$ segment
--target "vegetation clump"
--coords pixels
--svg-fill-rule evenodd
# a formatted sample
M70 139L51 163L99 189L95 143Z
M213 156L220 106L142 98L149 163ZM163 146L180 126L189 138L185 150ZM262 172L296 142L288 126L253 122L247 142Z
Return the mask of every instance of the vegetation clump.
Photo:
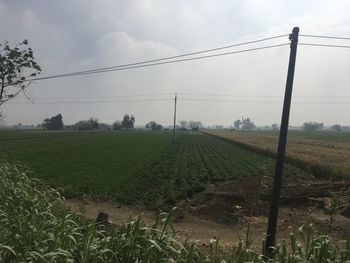
M174 239L174 232L170 231L170 216L160 215L152 226L146 226L141 218L132 219L118 228L100 226L81 218L65 209L62 204L62 198L55 190L48 189L37 180L28 178L26 169L21 166L2 163L0 167L0 180L1 184L0 191L0 262L167 262L171 261L184 262L189 258L194 258L193 246L183 245Z
M3 161L0 165L0 262L206 262L210 263L239 262L296 262L350 262L350 242L346 241L336 244L328 235L320 235L312 225L306 229L300 228L298 234L291 234L289 242L284 241L274 249L274 254L272 260L255 252L252 248L252 238L248 231L246 238L240 242L232 254L228 255L221 252L217 240L210 240L210 250L200 253L195 245L188 242L181 242L176 239L175 232L171 224L171 219L175 209L168 214L160 214L152 226L147 226L140 217L133 219L119 227L97 225L70 212L63 207L62 202L63 198L53 189L49 189L38 180L27 177L28 170L20 165L11 165Z

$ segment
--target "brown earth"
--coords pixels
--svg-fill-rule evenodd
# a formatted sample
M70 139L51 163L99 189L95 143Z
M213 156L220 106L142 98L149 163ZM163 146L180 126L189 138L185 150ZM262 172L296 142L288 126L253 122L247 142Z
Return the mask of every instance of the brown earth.
M191 199L185 201L179 205L179 214L174 220L173 225L179 237L184 239L188 237L200 246L207 247L211 239L217 239L224 250L229 250L238 243L240 239L245 237L248 227L255 243L256 248L260 247L261 243L265 236L269 206L268 200L272 182L270 178L263 178L259 180L251 178L247 178L239 181L225 183L218 186L209 186L206 191L196 195ZM282 190L281 203L278 226L279 240L287 238L292 229L296 229L303 225L314 223L321 232L328 233L336 239L342 239L350 236L350 219L339 214L341 210L348 205L350 200L348 191L349 187L343 182L335 182L331 184L326 181L315 183L315 181L293 181L285 182L285 186ZM94 220L99 212L107 213L113 224L119 225L131 218L141 215L147 224L153 224L157 212L138 207L132 207L110 202L73 199L67 199L66 204L75 212ZM329 214L332 209L332 203L335 210L333 217ZM337 193L338 198L331 197L331 193ZM166 211L170 207L164 207Z

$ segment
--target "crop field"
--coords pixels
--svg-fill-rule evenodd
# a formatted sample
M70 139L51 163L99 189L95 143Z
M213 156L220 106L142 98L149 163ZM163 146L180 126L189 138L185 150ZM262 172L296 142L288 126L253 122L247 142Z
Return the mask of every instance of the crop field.
M58 189L67 197L87 195L107 199L119 200L126 202L141 202L151 205L160 205L164 203L173 203L180 199L190 196L205 189L208 185L241 177L268 176L272 176L275 163L273 159L244 150L228 142L205 134L188 132L178 133L175 144L172 143L172 134L165 132L150 132L132 131L110 132L51 132L28 131L24 132L0 132L0 159L12 162L21 162L27 166L33 171L31 176L43 179L48 184ZM286 176L302 177L311 175L293 166L288 165L284 168Z
M313 173L316 177L350 178L350 132L340 132L324 131L314 132L290 131L288 138L286 155L289 162L294 164ZM279 134L279 132L255 131L234 131L225 131L211 130L206 132L232 141L244 146L248 146L251 150L265 153L270 156L276 154Z

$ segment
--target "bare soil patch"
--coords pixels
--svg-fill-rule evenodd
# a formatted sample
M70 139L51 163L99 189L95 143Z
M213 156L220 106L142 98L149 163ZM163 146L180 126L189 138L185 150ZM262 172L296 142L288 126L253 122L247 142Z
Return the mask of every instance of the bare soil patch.
M174 227L180 238L189 238L204 247L208 247L210 239L218 239L221 246L224 250L230 249L238 243L240 239L245 237L248 227L258 249L265 236L269 206L269 195L271 191L272 179L265 177L260 179L254 178L247 178L214 186L209 186L207 190L179 204L179 213L174 222ZM335 182L307 180L287 180L282 191L281 202L278 225L278 239L288 238L292 230L311 223L315 224L321 232L327 233L336 239L343 239L350 236L350 219L340 214L341 211L346 209L349 203L349 187L343 182ZM142 215L146 223L152 224L157 212L138 207L131 207L115 203L74 199L68 199L65 203L74 211L94 220L99 212L108 213L110 219L114 224L119 225L125 221L136 216ZM332 197L332 193L338 194L336 204L332 204L336 198ZM336 205L334 211L330 210L332 205ZM164 211L170 208L164 207Z

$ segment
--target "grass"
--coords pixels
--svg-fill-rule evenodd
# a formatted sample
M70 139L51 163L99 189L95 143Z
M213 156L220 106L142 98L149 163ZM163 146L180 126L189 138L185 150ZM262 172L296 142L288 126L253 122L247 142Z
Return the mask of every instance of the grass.
M132 219L119 227L97 225L66 210L62 205L62 199L56 191L48 188L38 180L27 176L29 172L26 167L1 162L0 167L0 262L163 262L194 262L221 263L258 262L262 263L273 262L299 263L304 262L340 262L350 262L350 241L336 243L328 235L322 235L312 226L305 229L301 228L296 234L291 234L290 240L277 245L272 260L251 250L252 239L248 231L246 239L241 241L232 254L225 255L220 252L217 240L212 240L210 251L200 252L194 243L178 241L172 228L171 221L173 210L169 215L163 214L159 215L153 225L146 225L140 217Z
M273 159L249 152L219 139L199 133L178 133L176 143L172 144L171 133L153 132L10 132L0 134L0 159L5 159L10 162L19 161L31 168L33 172L33 176L44 180L48 184L56 188L67 197L88 195L106 199L114 199L128 203L141 201L150 206L158 206L164 203L174 204L179 200L204 190L209 183L213 184L238 178L243 176L272 175L275 163ZM287 164L285 171L286 176L309 176L308 173Z
M288 137L286 155L286 160L290 163L310 172L316 177L323 178L342 179L346 179L350 178L350 158L349 154L350 148L350 132L321 131L315 132L290 131ZM268 156L272 156L276 155L279 134L278 132L268 131L246 131L242 132L238 131L234 132L230 131L219 131L211 130L207 133L233 141L241 147L246 148L252 151L262 153Z

